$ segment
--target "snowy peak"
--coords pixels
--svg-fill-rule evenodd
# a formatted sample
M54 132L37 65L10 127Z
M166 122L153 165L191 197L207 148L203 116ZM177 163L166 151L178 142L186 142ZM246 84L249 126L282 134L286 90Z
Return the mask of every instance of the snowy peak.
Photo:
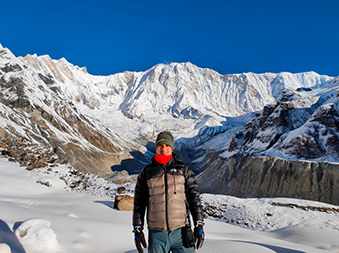
M3 68L9 65L20 65L20 62L8 48L0 47L0 67Z
M60 60L55 60L51 59L49 55L37 56L36 54L32 55L29 54L24 57L18 57L22 62L32 67L48 76L52 76L58 81L62 83L66 83L67 79L74 81L72 82L77 82L77 72L81 71L85 74L87 74L86 68L80 68L71 64L64 58L58 59Z

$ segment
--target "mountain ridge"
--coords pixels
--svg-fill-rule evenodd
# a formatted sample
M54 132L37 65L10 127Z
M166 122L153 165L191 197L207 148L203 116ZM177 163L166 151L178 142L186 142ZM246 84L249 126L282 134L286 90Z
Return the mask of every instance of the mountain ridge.
M311 72L293 74L288 72L255 74L251 72L247 73L222 75L215 71L207 68L201 68L189 62L183 63L158 64L143 72L131 72L127 71L107 76L93 76L84 69L73 65L64 58L55 61L48 56L28 55L24 57L16 57L7 49L0 47L0 65L2 101L3 111L2 116L5 120L0 126L14 136L19 136L32 140L42 133L44 142L49 147L60 151L75 163L71 148L64 147L75 145L77 150L85 150L81 156L84 161L86 152L95 152L92 156L110 155L105 162L105 171L109 172L110 168L125 159L134 159L130 152L137 151L149 156L146 152L153 152L152 144L157 133L162 130L172 131L177 140L176 149L199 153L212 150L201 145L202 140L207 143L214 138L219 138L224 134L234 133L236 128L241 128L266 106L279 100L284 91L315 87L320 88L335 78ZM18 124L8 115L14 115L23 122L28 120L29 124ZM200 159L194 155L187 154L187 161ZM218 153L222 151L221 147L226 145L225 141L218 147ZM35 126L41 127L45 131L36 131ZM94 173L100 172L98 167Z

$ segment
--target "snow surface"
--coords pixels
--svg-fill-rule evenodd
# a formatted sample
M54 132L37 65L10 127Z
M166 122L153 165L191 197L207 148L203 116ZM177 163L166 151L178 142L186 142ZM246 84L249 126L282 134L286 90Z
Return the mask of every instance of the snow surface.
M71 191L65 172L68 168L64 165L48 170L44 169L28 171L16 164L0 158L0 253L7 253L11 247L12 252L24 253L45 252L104 252L136 252L133 242L132 227L131 223L132 217L132 211L118 211L113 208L113 199L104 192L97 190L107 186L107 182L101 178L91 177L93 184L84 193ZM257 252L261 253L276 252L339 252L339 212L321 212L287 207L273 206L271 202L284 203L291 203L302 206L315 206L339 209L337 206L311 201L281 198L263 199L242 199L228 196L203 194L202 199L204 205L215 212L219 218L213 217L207 218L205 227L206 239L203 248L197 252ZM36 182L50 183L51 187Z

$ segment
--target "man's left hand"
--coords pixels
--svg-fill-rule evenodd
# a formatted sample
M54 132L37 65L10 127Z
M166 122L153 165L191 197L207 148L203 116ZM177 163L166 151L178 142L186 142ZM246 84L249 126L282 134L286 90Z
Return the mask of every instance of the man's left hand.
M143 247L142 249L141 245L145 248L147 248L147 245L144 234L142 230L141 226L135 226L133 231L134 233L134 239L135 245L137 249L138 253L143 253Z
M202 246L204 241L205 235L203 227L203 222L197 222L197 224L194 229L194 233L196 245L196 249L199 250Z

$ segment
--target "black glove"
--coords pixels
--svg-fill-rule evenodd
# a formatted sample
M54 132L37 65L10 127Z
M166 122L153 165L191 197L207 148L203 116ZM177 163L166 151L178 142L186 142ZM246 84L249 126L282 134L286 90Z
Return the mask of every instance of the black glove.
M142 230L141 226L135 226L133 231L134 233L134 239L135 245L139 253L143 253L143 248L141 247L141 243L145 249L146 247L147 249L147 245L144 234Z
M204 224L203 221L199 221L201 220L197 221L194 230L194 234L196 245L196 249L199 250L202 246L204 241L205 235L203 227Z

